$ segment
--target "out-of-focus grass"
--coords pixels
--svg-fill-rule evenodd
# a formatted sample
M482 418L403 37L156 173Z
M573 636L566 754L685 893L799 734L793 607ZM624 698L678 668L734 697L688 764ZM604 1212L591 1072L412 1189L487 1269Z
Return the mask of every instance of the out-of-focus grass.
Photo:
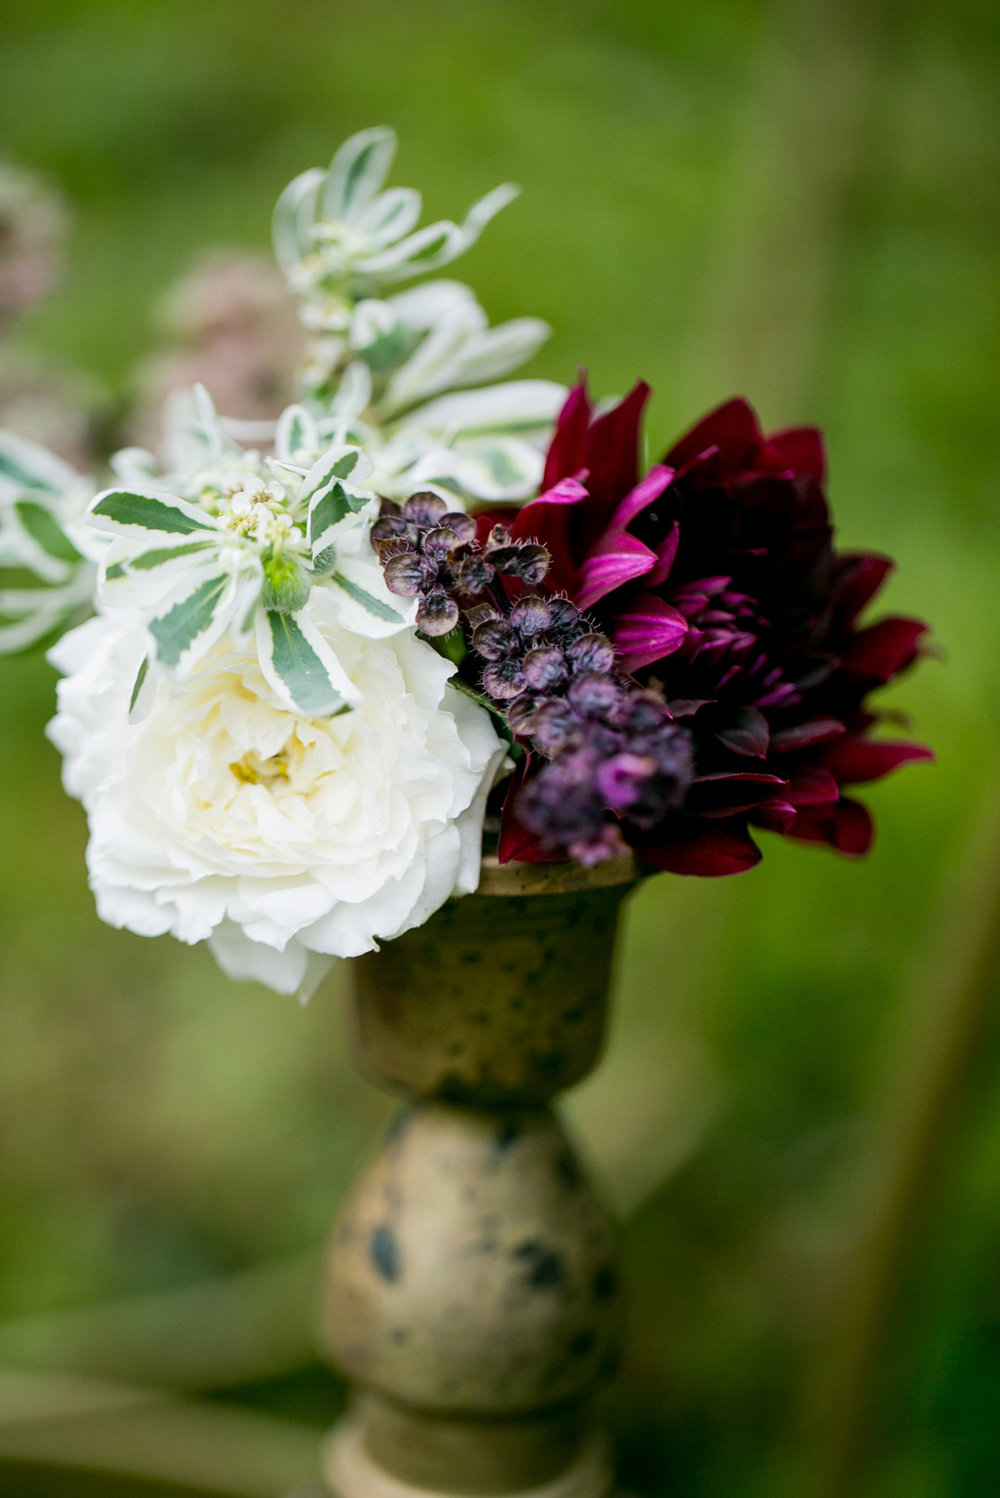
M832 497L844 544L889 550L900 562L888 605L931 618L944 655L894 692L940 757L870 791L881 838L862 867L769 839L762 868L729 883L658 880L638 896L623 955L619 1025L605 1069L572 1104L578 1129L605 1146L618 1118L627 1161L609 1187L634 1208L625 1237L637 1297L633 1351L615 1418L634 1490L696 1497L798 1493L802 1392L824 1359L830 1277L850 1223L851 1188L907 1018L905 1004L940 897L996 766L998 662L993 636L1000 523L997 384L997 18L988 3L717 0L685 9L638 0L299 3L36 0L7 8L0 72L0 137L11 152L58 175L77 207L72 270L62 290L22 333L28 345L80 362L125 399L130 365L146 346L149 302L206 242L263 246L276 191L353 129L385 119L403 138L396 180L423 186L430 212L452 215L496 182L514 176L525 192L463 264L494 318L540 312L557 330L536 372L568 380L586 362L597 391L623 390L640 374L652 382L651 453L714 401L744 391L771 426L818 420L830 436ZM226 984L205 954L104 930L85 890L83 817L59 790L57 757L41 737L54 689L51 671L36 659L0 663L0 983L0 1291L8 1318L168 1290L311 1249L385 1108L349 1066L336 982L304 1010L254 988ZM878 1459L865 1498L980 1498L1000 1485L1000 1444L992 1418L1000 1372L1000 1084L995 1039L970 1077L934 1219L917 1240L885 1367ZM304 1377L227 1395L316 1419L320 1403Z

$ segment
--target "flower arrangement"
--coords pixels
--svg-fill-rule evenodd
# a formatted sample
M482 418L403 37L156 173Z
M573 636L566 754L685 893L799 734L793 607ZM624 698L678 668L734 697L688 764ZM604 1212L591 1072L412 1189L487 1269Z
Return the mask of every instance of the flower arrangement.
M498 187L457 222L420 226L421 199L413 189L383 187L396 148L393 132L376 128L348 139L328 168L298 176L277 201L275 255L306 330L297 401L267 422L226 419L203 386L168 401L161 453L128 447L110 458L110 478L96 482L24 438L0 434L0 565L21 575L0 594L0 650L47 642L62 679L50 736L64 756L65 785L88 811L90 877L101 916L115 926L209 944L226 972L308 995L336 956L355 956L424 922L450 898L476 889L485 839L502 861L576 860L586 866L630 853L648 867L707 876L740 872L759 861L756 828L862 855L872 839L870 815L847 791L929 753L921 744L880 738L869 696L920 656L926 631L915 619L862 617L892 566L884 556L836 552L824 491L825 459L819 433L803 428L766 436L744 400L723 404L641 474L640 427L649 387L594 408L585 386L509 377L548 337L545 323L523 317L493 328L469 287L432 275L463 254L517 189Z

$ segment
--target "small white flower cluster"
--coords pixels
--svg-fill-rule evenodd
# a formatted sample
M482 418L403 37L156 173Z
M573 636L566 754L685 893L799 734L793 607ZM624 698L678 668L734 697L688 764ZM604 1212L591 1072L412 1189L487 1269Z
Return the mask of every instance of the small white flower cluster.
M50 657L64 675L50 735L64 755L66 788L84 803L90 823L89 870L102 918L146 935L170 932L186 942L208 941L226 972L306 995L335 956L357 955L427 919L447 899L477 886L485 799L507 758L488 711L451 683L455 667L415 631L415 602L389 594L370 538L380 499L434 488L454 510L472 502L521 500L534 492L562 387L538 380L493 384L534 353L549 330L532 318L491 329L472 291L449 279L382 294L455 259L515 192L502 187L474 206L463 222L417 227L421 199L409 189L382 189L396 144L392 132L375 129L348 140L328 169L298 177L281 197L274 217L277 257L315 341L298 400L272 425L226 422L200 387L171 407L162 464L145 449L127 448L111 459L114 483L101 489L31 443L0 433L0 566L33 575L35 585L0 590L0 651L23 648L95 613L55 645Z

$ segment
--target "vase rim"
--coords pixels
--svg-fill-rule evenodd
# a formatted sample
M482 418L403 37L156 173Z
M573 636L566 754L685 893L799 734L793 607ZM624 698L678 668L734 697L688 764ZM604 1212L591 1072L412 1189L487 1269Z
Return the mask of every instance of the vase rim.
M574 862L526 863L511 862L500 865L495 855L486 855L482 861L480 881L476 893L481 896L527 896L577 893L633 884L641 877L635 859L631 856L606 860L588 869Z

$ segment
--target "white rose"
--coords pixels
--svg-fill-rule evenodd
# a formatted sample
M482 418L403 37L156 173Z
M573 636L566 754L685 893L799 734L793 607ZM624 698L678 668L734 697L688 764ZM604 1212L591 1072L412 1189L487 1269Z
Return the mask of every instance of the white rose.
M184 683L159 676L143 721L128 723L129 699L146 646L139 620L124 610L94 618L65 636L50 654L63 676L49 736L63 754L65 788L84 803L91 828L87 863L100 914L108 923L150 936L170 932L188 944L208 940L222 968L233 977L258 979L283 992L311 993L336 956L355 956L423 922L452 895L471 892L478 883L484 802L506 753L487 712L447 682L454 668L410 631L374 641L351 633L338 624L335 605L316 589L308 612L362 697L357 708L321 721L288 711L268 686L254 655L220 642Z

